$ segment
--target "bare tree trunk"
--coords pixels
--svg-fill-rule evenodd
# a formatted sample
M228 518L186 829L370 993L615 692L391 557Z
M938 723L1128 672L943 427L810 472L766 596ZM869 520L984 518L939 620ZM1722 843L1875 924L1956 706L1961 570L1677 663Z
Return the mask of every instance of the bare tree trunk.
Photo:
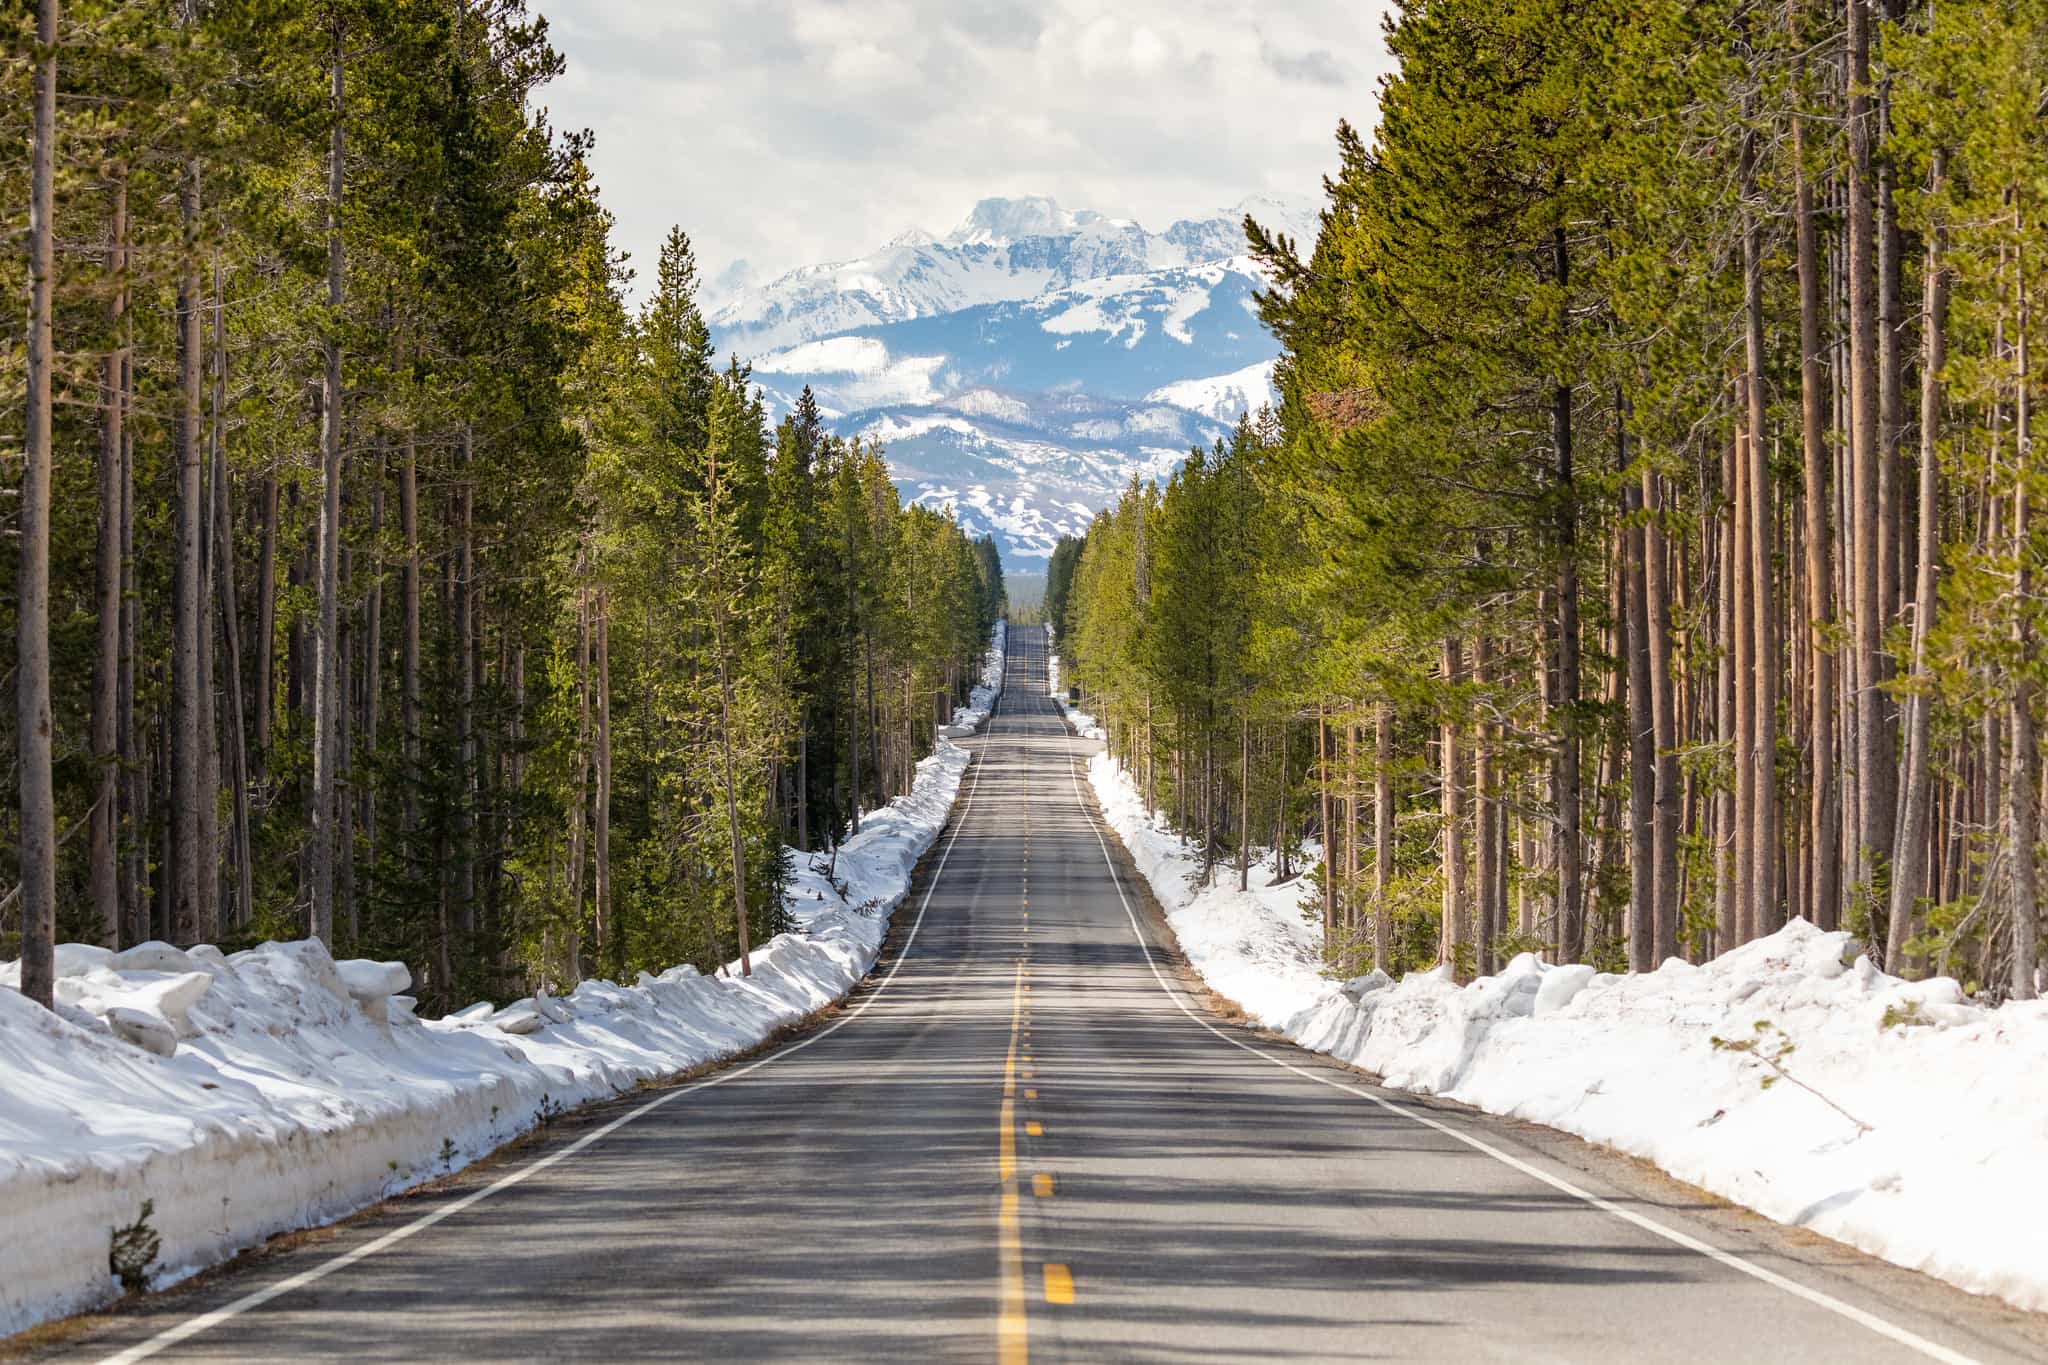
M2013 632L2020 660L2011 675L2012 758L2008 797L2013 836L2014 894L2013 898L2011 994L2018 1000L2034 999L2039 905L2036 855L2038 843L2036 793L2040 761L2034 713L2033 667L2035 650L2031 622L2031 512L2028 491L2031 452L2030 331L2023 249L2017 259L2016 425L2014 513L2012 534L2016 572ZM2015 229L2023 229L2024 219L2016 209Z
M274 647L276 624L276 561L279 533L279 483L274 469L265 476L262 492L260 544L256 589L257 596L253 670L256 690L256 713L253 721L258 775L267 774L276 702Z
M338 636L342 469L342 371L338 326L343 303L344 258L341 220L344 164L344 80L343 31L337 18L332 33L330 84L330 133L326 215L327 257L327 302L332 315L323 349L321 502L319 515L318 618L315 652L314 723L310 839L310 933L330 945L333 941L336 774L338 766Z
M1251 763L1250 729L1248 716L1240 713L1239 830L1239 846L1237 852L1238 891L1248 891L1251 836L1251 812L1250 785Z
M742 976L751 976L750 929L747 897L744 837L737 807L737 784L734 736L734 698L727 618L728 601L721 545L723 531L719 528L720 474L715 445L709 461L709 490L711 552L709 570L719 689L719 722L725 805L729 836L736 925ZM873 703L872 647L870 642L868 661L869 703Z
M362 688L362 744L372 766L361 785L360 804L364 846L371 867L376 867L380 849L376 775L383 771L377 761L380 741L382 692L382 615L384 568L383 539L388 451L388 441L380 435L377 445L370 501L370 539L374 549L365 606Z
M573 790L575 795L568 836L569 942L574 943L583 913L584 874L587 862L586 837L591 769L593 610L588 576L588 558L579 555L576 601L576 683L577 722ZM600 959L608 946L604 937L609 927L600 913L592 927ZM571 954L570 973L581 974Z
M796 787L797 845L800 851L808 852L812 850L810 827L809 783L810 713L806 706L799 726Z
M1745 720L1738 697L1743 691L1738 653L1747 653L1743 642L1750 637L1737 620L1736 568L1747 560L1739 551L1735 530L1740 437L1723 444L1721 502L1716 539L1718 590L1717 616L1719 656L1717 663L1716 744L1728 747L1736 787L1746 783ZM1724 779L1715 785L1714 851L1716 896L1716 940L1713 951L1724 952L1739 945L1741 939L1737 872L1746 863L1736 858L1736 831L1743 828L1735 793Z
M1394 758L1393 717L1391 703L1382 699L1375 708L1375 811L1374 928L1375 966L1383 970L1390 970L1393 950L1390 897L1395 854L1392 773ZM1352 765L1355 773L1357 725L1352 728Z
M51 505L54 250L53 246L55 117L59 0L38 0L33 83L33 121L29 243L30 289L27 346L27 391L24 464L18 517L20 562L17 590L17 740L20 777L22 923L21 992L47 1008L53 1005L56 910L56 840L52 753L53 728L49 644L49 532Z
M336 640L336 752L334 813L337 857L336 883L337 921L346 926L347 942L353 946L360 934L360 920L355 898L353 737L353 674L354 632L348 613L340 615ZM338 573L338 595L346 601L352 588L353 550L342 547Z
M1456 637L1446 637L1441 646L1441 662L1447 691L1440 729L1441 810L1443 823L1443 883L1441 917L1441 960L1453 964L1454 973L1465 975L1459 963L1460 955L1469 950L1471 940L1467 891L1462 723L1459 700L1453 693L1463 682L1462 642Z
M1630 890L1628 936L1630 969L1639 972L1654 970L1658 962L1655 814L1657 753L1650 652L1649 594L1646 540L1640 483L1625 487L1625 510L1631 521L1626 531L1627 658L1628 680Z
M1576 962L1584 956L1582 865L1583 853L1580 766L1581 756L1579 604L1576 491L1573 472L1572 389L1562 381L1555 386L1551 412L1556 502L1553 551L1557 556L1557 619L1558 753L1556 763L1557 830L1555 835L1559 904L1557 924L1560 962ZM1554 229L1552 246L1554 279L1562 293L1569 284L1568 253L1563 226ZM1560 331L1563 327L1564 303L1560 302Z
M119 698L118 736L127 793L125 803L129 830L122 867L123 942L138 943L148 939L150 919L145 822L149 792L146 743L137 709L138 603L134 546L135 504L133 436L125 431L121 445L120 495L121 499L121 574ZM132 392L133 358L123 365L121 402L125 413Z
M458 750L460 762L457 867L458 898L456 923L466 937L476 931L477 807L481 789L475 719L477 618L473 542L473 431L467 422L462 428L459 450L461 473L456 492L458 531L453 598L457 677L456 689Z
M224 701L228 723L228 779L231 785L231 829L230 852L234 874L234 923L247 923L253 911L253 870L250 829L249 768L241 660L240 627L234 565L230 480L218 415L225 412L226 355L222 280L216 267L213 323L215 436L213 445L214 571L226 677Z
M1828 474L1821 358L1820 274L1813 190L1805 171L1804 116L1793 120L1801 354L1802 440L1804 467L1804 534L1806 603L1812 634L1808 710L1811 786L1806 839L1813 871L1810 911L1818 926L1831 930L1838 924L1840 908L1840 794L1835 731L1835 656L1827 637L1833 622L1831 590L1831 541L1827 522Z
M1326 700L1317 698L1317 768L1319 835L1323 845L1321 898L1325 946L1333 944L1337 938L1335 879L1337 844L1332 826L1332 806L1329 777L1330 743Z
M178 944L196 944L203 935L200 866L211 850L202 849L200 804L213 796L201 790L205 770L201 748L202 715L206 708L200 668L202 607L203 461L200 430L203 347L200 328L202 293L198 275L200 192L198 162L189 160L183 167L179 191L183 233L176 302L178 389L175 430L177 555L174 569L172 686L170 931Z
M1678 755L1679 733L1671 655L1672 609L1666 546L1661 520L1662 504L1658 475L1646 468L1641 478L1645 511L1644 544L1644 586L1655 787L1653 811L1652 867L1652 918L1657 962L1679 954L1680 905L1679 845L1682 823L1683 784Z
M198 608L199 777L197 784L201 798L197 814L199 858L196 870L198 938L209 943L216 939L221 918L219 801L220 781L220 751L216 697L215 590L218 574L217 533L225 533L226 527L218 524L219 473L225 466L222 425L224 418L223 388L216 374L209 386L207 418L207 447L201 485L200 550L200 586ZM200 365L203 376L212 368L222 325L219 268L215 265L212 297L208 306L213 332Z
M1850 457L1854 510L1854 572L1855 702L1860 819L1858 873L1867 904L1893 845L1895 775L1882 685L1883 607L1881 469L1884 455L1879 412L1877 269L1877 229L1872 198L1875 118L1869 94L1871 81L1869 0L1847 0L1850 164L1848 174L1848 295L1850 319Z
M1753 438L1747 430L1739 427L1735 439L1732 558L1735 605L1734 673L1736 694L1735 794L1733 840L1736 890L1734 936L1724 947L1732 947L1756 937L1760 891L1756 876L1761 863L1755 843L1761 825L1757 817L1760 736L1764 733L1759 711L1756 607L1760 593L1755 578L1753 471L1750 448Z
M1778 884L1780 870L1775 768L1779 660L1772 562L1775 534L1766 419L1761 235L1755 208L1755 132L1749 131L1743 151L1746 396L1747 400L1750 584L1754 599L1751 620L1756 635L1752 651L1756 697L1752 713L1754 765L1751 847L1753 899L1745 913L1751 935L1774 933L1784 922Z
M1938 217L1926 235L1925 304L1921 381L1919 498L1912 666L1915 688L1908 698L1902 812L1894 854L1885 963L1890 972L1901 973L1927 868L1932 789L1930 762L1931 679L1928 668L1928 637L1937 608L1936 567L1939 527L1939 452L1941 372L1946 360L1944 335L1949 292L1943 256L1946 229ZM1945 149L1934 148L1931 181L1938 195L1946 167Z
M402 819L407 873L412 873L420 820L418 793L421 779L422 699L421 676L421 619L422 563L418 521L417 478L417 447L414 432L406 431L400 486L400 523L405 555L402 577L403 636L401 646L401 705L403 784Z
M596 712L597 718L596 763L597 782L594 822L594 902L603 933L617 939L618 929L613 916L611 893L610 836L612 780L612 754L609 661L609 606L607 589L600 585L596 591ZM612 962L617 966L624 963L622 942L612 942Z
M1490 719L1482 718L1476 726L1474 749L1474 786L1476 794L1475 907L1475 971L1483 975L1493 971L1495 940L1502 931L1505 917L1505 863L1502 844L1503 822L1497 782L1494 726ZM1474 675L1485 705L1491 700L1487 693L1495 679L1493 639L1482 632L1474 641Z
M116 282L109 312L116 343L102 361L101 410L98 457L98 514L95 588L97 647L92 685L91 746L97 771L96 794L89 827L89 894L104 946L120 948L121 912L118 859L120 805L118 799L121 754L117 745L121 632L122 546L121 531L127 317L127 176L125 167L115 166L109 184L109 270Z

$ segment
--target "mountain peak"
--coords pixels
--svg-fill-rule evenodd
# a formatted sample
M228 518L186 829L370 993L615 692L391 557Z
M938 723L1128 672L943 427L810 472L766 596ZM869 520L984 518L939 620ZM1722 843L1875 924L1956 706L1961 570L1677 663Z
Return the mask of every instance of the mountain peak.
M951 244L1001 243L1029 237L1065 235L1091 222L1100 220L1100 215L1086 212L1079 214L1069 213L1049 196L1025 196L1014 198L993 197L978 201L966 218L946 239Z

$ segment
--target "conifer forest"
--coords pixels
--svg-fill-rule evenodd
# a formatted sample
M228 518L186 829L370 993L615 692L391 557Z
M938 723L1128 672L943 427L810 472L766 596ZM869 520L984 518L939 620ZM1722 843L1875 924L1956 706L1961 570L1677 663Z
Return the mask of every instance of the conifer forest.
M5 585L10 803L0 842L0 957L21 957L23 991L49 1003L53 942L249 945L314 935L342 954L426 964L421 1010L583 978L737 959L781 929L789 847L829 856L866 811L907 790L940 720L966 695L1005 597L996 553L939 511L901 505L877 446L831 435L809 401L771 426L745 364L711 351L690 240L676 229L653 262L627 267L587 164L588 138L551 126L540 93L563 68L543 21L516 0L42 0L7 10L0 278L15 307L0 326L0 444L7 458Z
M110 1362L362 1360L1726 1362L2012 1365L2048 1360L2048 459L2048 0L146 0L21 0L0 10L0 586L0 1315L0 1357Z
M2042 889L2043 469L2034 447L2048 205L2048 8L2021 0L1586 3L1410 0L1387 23L1398 72L1383 85L1374 132L1344 127L1313 242L1249 227L1252 250L1271 272L1261 315L1281 340L1280 404L1158 485L1140 484L1054 557L1047 602L1069 669L1143 793L1222 875L1269 848L1313 873L1304 897L1342 973L1454 963L1461 976L1493 971L1524 949L1617 972L1715 956L1800 918L1853 932L1888 972L1953 976L1995 997L2037 993Z

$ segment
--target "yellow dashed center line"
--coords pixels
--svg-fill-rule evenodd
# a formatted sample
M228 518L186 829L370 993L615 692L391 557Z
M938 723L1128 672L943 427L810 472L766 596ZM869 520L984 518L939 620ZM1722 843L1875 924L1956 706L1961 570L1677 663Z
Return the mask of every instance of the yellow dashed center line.
M1005 1065L1004 1087L999 1126L999 1179L1001 1186L998 1226L1000 1274L998 1325L998 1356L1003 1365L1023 1365L1028 1359L1028 1352L1018 1207L1019 1198L1015 1183L1015 1097L1018 1056L1018 1032L1022 1011L1022 964L1020 960L1013 999L1012 1034Z
M1033 1190L1036 1197L1044 1198L1052 1196L1054 1189L1053 1177L1046 1173L1038 1173L1033 1176Z
M1062 1264L1048 1262L1043 1264L1044 1299L1048 1303L1065 1305L1074 1303L1074 1288L1069 1268Z
M1026 1136L1039 1137L1043 1135L1043 1129L1042 1124L1036 1121L1028 1121L1025 1126Z

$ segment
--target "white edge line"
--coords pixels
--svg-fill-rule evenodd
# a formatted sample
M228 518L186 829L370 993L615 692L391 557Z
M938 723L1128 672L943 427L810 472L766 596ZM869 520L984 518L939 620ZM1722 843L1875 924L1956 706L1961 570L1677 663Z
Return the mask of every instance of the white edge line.
M763 1057L662 1094L562 1148L508 1174L489 1185L442 1206L345 1253L164 1330L142 1342L102 1359L98 1365L133 1365L376 1254L550 1168L632 1122L676 1100L745 1075L787 1057L831 1035L858 1017L889 985L908 956L955 843L971 809L988 749L970 761L973 780L947 835L936 866L901 949L875 987L851 1009L821 1029Z
M1108 850L1100 823L1083 799L1079 783L1080 758L1069 745L1070 779L1084 818L1096 836L1118 896L1156 982L1184 1014L1213 1035L1231 1045L1304 1078L1369 1101L1388 1112L1427 1127L1540 1182L1667 1241L1863 1326L1876 1334L1947 1365L1982 1365L1977 1359L1927 1339L1878 1316L1619 1205L1514 1156L1485 1141L1358 1086L1323 1075L1247 1043L1219 1029L1189 1006L1162 974L1122 886L1120 874Z

